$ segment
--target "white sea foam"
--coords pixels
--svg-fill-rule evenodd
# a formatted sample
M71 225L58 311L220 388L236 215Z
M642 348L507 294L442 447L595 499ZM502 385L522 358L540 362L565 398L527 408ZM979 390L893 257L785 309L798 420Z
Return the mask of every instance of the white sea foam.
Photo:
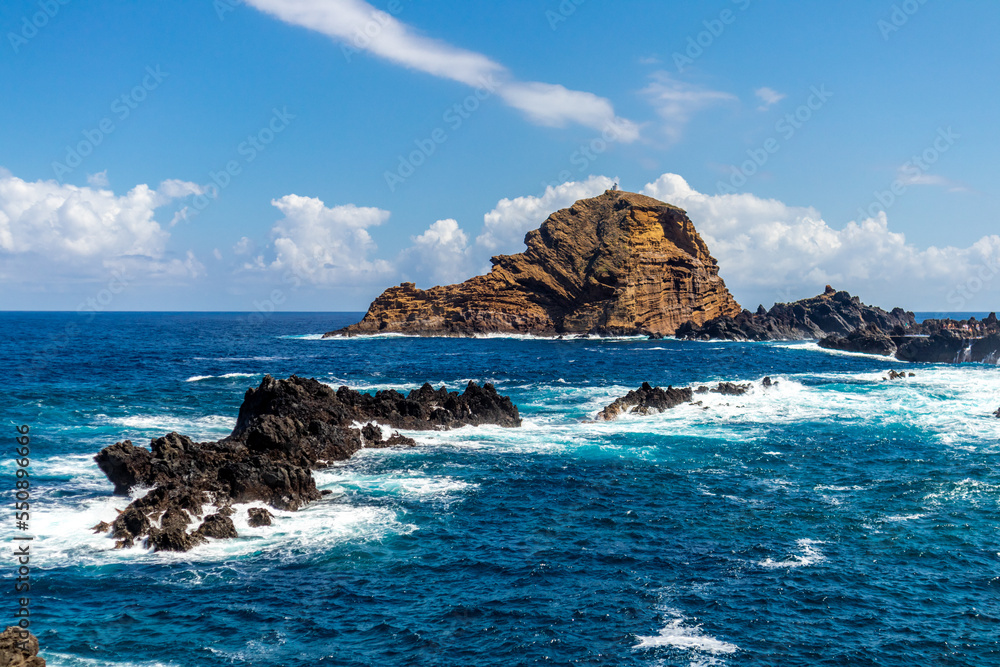
M97 659L87 658L70 654L56 653L47 650L43 648L42 652L49 667L177 667L176 663L150 662L127 661L123 662L104 659Z
M184 382L194 382L216 378L227 379L239 377L256 377L262 375L259 373L232 372L216 376L214 375L198 375L187 378Z
M636 638L640 641L634 648L639 649L648 648L671 647L693 652L720 655L735 653L740 648L734 644L709 636L702 631L700 625L688 625L683 618L672 618L657 635Z
M235 417L227 415L212 415L190 418L184 418L174 415L158 414L156 415L135 415L124 417L108 418L107 423L117 426L144 432L153 432L158 436L173 431L187 435L196 440L216 439L230 434L236 423Z
M807 539L800 539L795 542L799 548L800 553L791 555L782 560L778 561L769 558L759 562L759 565L766 568L795 568L809 566L826 560L825 555L815 546L826 542Z

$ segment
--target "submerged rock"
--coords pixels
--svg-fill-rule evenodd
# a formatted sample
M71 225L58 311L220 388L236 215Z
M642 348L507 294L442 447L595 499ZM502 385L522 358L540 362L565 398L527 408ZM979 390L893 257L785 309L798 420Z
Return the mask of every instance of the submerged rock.
M266 509L254 507L248 509L248 525L252 527L271 526L274 515Z
M470 381L462 394L426 385L405 395L391 390L368 395L342 387L336 390L315 380L292 376L285 381L266 376L257 388L247 389L232 435L216 442L197 442L177 432L152 440L149 451L126 440L103 449L94 459L113 485L115 494L124 495L137 486L153 489L133 502L104 530L110 529L118 549L132 547L143 537L147 546L156 550L186 551L207 538L223 539L237 537L230 504L262 501L278 509L295 510L322 497L310 471L349 457L363 447L412 446L416 442L395 432L387 438L375 421L393 427L417 430L446 429L467 425L496 424L515 428L521 424L520 414L509 398L499 395L491 384L480 386ZM219 508L191 532L187 528L209 505ZM271 515L264 510L250 516L261 525L268 525Z
M420 290L411 282L385 290L371 305L361 322L325 335L352 335L396 332L420 335L468 335L497 332L555 335L562 334L623 335L670 334L685 321L700 324L713 317L737 315L741 310L718 274L717 262L683 210L640 194L610 190L597 197L579 200L568 208L553 213L538 229L526 233L524 253L494 257L492 271L459 284Z
M45 667L46 661L38 656L39 644L37 637L28 631L16 626L9 626L0 636L0 667Z
M644 415L656 412L661 412L692 400L693 392L690 388L674 388L670 386L666 389L652 386L648 383L644 382L638 390L633 390L624 396L617 399L606 407L597 415L597 419L607 421L613 420L626 411Z

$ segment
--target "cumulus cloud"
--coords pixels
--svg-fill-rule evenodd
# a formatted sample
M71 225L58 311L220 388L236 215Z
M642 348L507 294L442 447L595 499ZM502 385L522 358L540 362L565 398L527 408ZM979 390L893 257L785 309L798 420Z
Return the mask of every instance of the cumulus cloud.
M762 104L758 108L759 111L765 111L786 97L786 95L778 92L771 88L767 87L761 87L754 91L757 98L761 100Z
M557 186L548 186L542 196L524 196L511 199L505 198L499 201L494 209L485 214L483 231L476 239L476 244L495 254L510 254L523 250L523 239L527 232L538 227L552 212L569 206L579 199L596 196L611 187L615 181L605 176L590 176L586 181L567 182Z
M382 224L389 218L390 212L376 208L351 205L327 207L321 199L290 194L271 202L285 217L273 226L272 234L275 259L268 265L271 269L290 274L313 284L337 284L385 280L393 271L389 262L371 257L378 250L367 228Z
M366 51L396 64L475 87L495 88L507 104L523 112L533 121L544 125L561 127L569 123L577 123L602 132L608 125L632 127L635 131L622 137L621 141L631 141L639 136L632 123L615 115L612 104L606 99L590 93L570 90L555 84L517 81L507 68L484 55L424 36L406 23L362 0L247 0L249 4L285 22L322 33L341 43L345 55Z
M422 285L428 286L461 282L470 277L474 272L469 244L469 238L454 219L437 220L422 234L410 238L413 245L401 253L397 261L404 276Z
M109 181L106 168L104 171L88 175L87 180L88 184L94 187L109 187Z
M666 71L658 71L651 75L652 82L642 92L663 120L663 131L671 142L679 140L685 127L695 112L717 104L736 101L736 97L729 93L713 90L678 80Z
M0 170L0 252L13 257L34 257L38 272L45 266L56 266L61 272L73 271L76 275L85 276L116 267L129 266L148 275L197 276L203 269L193 254L181 259L171 259L166 247L169 235L154 218L157 209L188 195L201 192L200 186L180 181L165 181L156 190L142 183L120 197L110 190L61 184L54 180L27 182L5 170Z
M941 308L946 303L959 310L970 305L976 295L962 296L965 291L981 291L1000 269L1000 236L989 234L964 249L952 246L919 248L906 241L905 234L891 230L884 211L872 218L848 222L839 228L830 225L815 208L791 206L777 200L760 198L750 194L707 195L694 190L681 176L667 173L645 186L643 193L686 209L719 263L727 284L744 306L792 300L820 292L827 283L887 306L900 305L910 308ZM986 303L985 294L980 294L979 302Z

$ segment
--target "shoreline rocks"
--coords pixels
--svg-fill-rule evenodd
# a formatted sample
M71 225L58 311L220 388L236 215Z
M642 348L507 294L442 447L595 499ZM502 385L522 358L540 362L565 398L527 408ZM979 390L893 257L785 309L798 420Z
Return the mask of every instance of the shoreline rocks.
M387 439L380 425L415 430L448 429L468 425L494 424L516 428L522 423L516 406L490 384L469 383L461 394L425 385L404 395L394 390L366 394L341 386L337 391L313 379L291 377L282 381L267 375L257 388L248 388L232 434L216 442L197 442L177 432L152 440L148 451L126 440L102 449L94 459L113 485L115 495L126 495L135 486L152 489L128 505L111 523L101 522L93 530L110 533L118 548L130 548L140 542L155 550L186 551L209 538L222 539L237 537L231 504L261 501L277 509L293 511L321 498L311 471L348 458L363 447L414 446L414 440L394 432ZM269 525L273 514L253 507L247 519L253 525ZM216 506L215 512L206 514L206 506Z
M28 631L16 626L8 626L0 635L0 667L45 667L46 663L45 659L38 656L39 644L37 637Z
M684 322L702 323L717 316L735 316L741 310L718 274L717 262L683 210L640 194L609 190L600 196L582 200L549 216L538 229L526 233L524 253L492 257L492 271L455 285L418 289L412 282L388 289L373 301L361 322L324 335L348 336L391 332L435 336L467 336L486 333L516 333L549 336L568 334L634 335L671 334Z
M890 356L894 355L897 350L896 344L891 337L876 326L871 324L867 324L843 336L832 334L819 340L819 346L827 349Z
M692 322L681 326L675 333L676 338L690 340L738 340L761 341L822 339L832 335L844 338L861 327L874 327L882 331L907 330L916 326L914 314L895 307L891 312L862 303L859 298L827 286L823 294L791 303L776 303L769 311L760 306L754 314L744 310L736 316L714 318L699 326Z

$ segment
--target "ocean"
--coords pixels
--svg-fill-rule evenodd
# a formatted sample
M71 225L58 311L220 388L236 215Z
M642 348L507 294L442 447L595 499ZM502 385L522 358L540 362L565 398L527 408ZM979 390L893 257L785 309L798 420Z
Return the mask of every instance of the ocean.
M995 366L918 364L822 350L814 343L683 342L670 339L424 339L394 336L322 340L320 334L360 319L358 313L246 315L193 313L0 313L0 357L8 374L3 412L6 443L0 485L7 508L14 504L16 425L31 426L31 530L18 532L11 516L3 522L9 552L15 535L31 535L31 625L53 667L151 667L433 665L787 666L792 665L1000 665L1000 418L1000 374ZM250 529L238 511L239 539L213 542L182 554L113 549L113 541L89 529L126 506L91 459L100 449L124 438L141 445L172 430L208 441L231 431L244 391L267 375L296 374L363 390L491 382L521 408L523 428L468 427L446 432L411 432L416 448L367 450L316 475L320 487L333 493L297 512L277 511L274 526ZM666 387L731 381L756 383L747 396L698 395L703 404L607 423L589 422L601 407L645 381ZM16 562L2 558L6 625L14 623ZM903 380L883 380L890 368L916 374ZM759 382L767 375L779 384L765 392Z

